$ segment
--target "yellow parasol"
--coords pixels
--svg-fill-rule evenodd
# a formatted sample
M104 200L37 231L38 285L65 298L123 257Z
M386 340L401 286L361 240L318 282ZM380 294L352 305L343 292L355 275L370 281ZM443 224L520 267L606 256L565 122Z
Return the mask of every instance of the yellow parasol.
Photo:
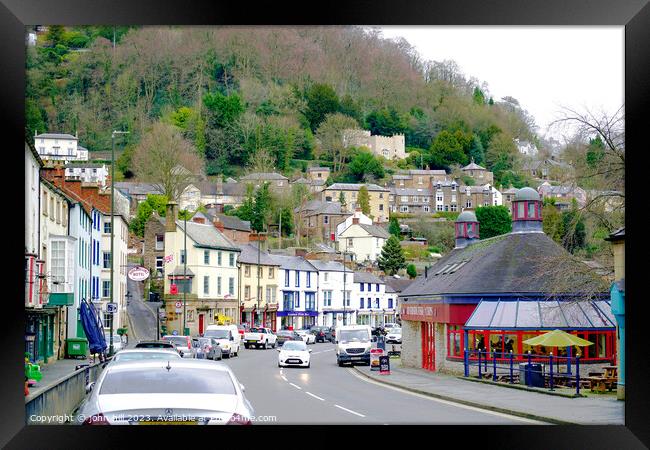
M546 333L523 341L524 344L533 345L540 345L550 347L586 346L593 345L593 343L579 337L558 329Z

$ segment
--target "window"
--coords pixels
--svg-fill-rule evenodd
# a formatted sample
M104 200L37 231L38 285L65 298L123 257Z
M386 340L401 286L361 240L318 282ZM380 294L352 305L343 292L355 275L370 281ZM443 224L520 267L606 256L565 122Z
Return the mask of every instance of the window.
M274 269L273 267L269 267L268 270L269 275L268 277L269 279L273 279L274 277Z
M290 283L289 282L289 273L290 271L285 269L284 271L285 277L285 287L289 287Z
M300 294L299 292L295 292L294 294L295 306L297 308L301 307L300 306Z
M43 194L43 208L42 213L44 216L48 216L48 196L47 192L44 191Z
M400 212L408 212L408 206L404 205L400 206Z
M383 199L383 193L379 193L379 198L382 199Z
M462 331L460 325L448 325L448 356L457 356L459 357L463 355L461 343Z
M327 306L327 307L331 306L332 295L332 291L330 290L326 291L324 291L324 305L322 306Z
M360 298L360 304L359 308L362 309L364 309L364 299L362 298Z
M468 199L466 202L466 208L470 208L472 207L472 203L471 200Z
M457 211L457 206L456 204L452 204L451 206L450 204L450 211L454 212Z
M210 263L210 254L209 250L204 250L204 264L209 265Z
M103 280L102 283L102 297L107 298L111 297L110 296L110 280Z
M364 290L364 284L362 283L360 283L360 291L363 292Z
M384 205L382 204L379 205L379 210L382 211L384 210Z
M371 309L372 305L371 307L371 299L369 296L367 299L367 308L370 309Z
M251 290L249 285L246 285L244 291L244 300L249 300L251 296L250 294Z
M311 272L307 271L306 274L306 287L311 287Z
M235 279L232 277L230 277L229 280L229 295L234 295L235 291L234 285Z
M315 294L313 293L305 293L305 309L308 311L315 311L316 309Z
M163 258L162 256L158 256L157 258L156 256L156 270L159 275L162 275L164 270L164 265Z
M328 281L328 274L329 276L328 272L324 272L323 277L324 275L324 277L323 281L326 282Z
M295 273L295 286L298 287L300 286L300 271L296 270Z
M424 206L423 209L423 211L428 213L429 211L430 213L430 207L428 206Z
M375 308L378 309L380 308L380 300L381 299L377 298L375 300Z
M209 276L204 276L203 279L203 291L204 295L208 295L209 293Z
M370 292L372 291L371 284L372 283L367 283L367 291Z
M352 247L354 246L353 242L353 238L348 238L348 247Z
M111 223L110 221L106 221L105 223L104 221L104 234L110 234L111 232Z
M106 269L110 269L111 267L111 253L109 252L104 252L103 255L103 268Z
M257 274L259 278L263 278L263 268L262 266L258 266L257 270L258 274Z
M245 277L250 277L250 265L245 265L244 267L244 271Z
M533 218L536 217L535 210L535 202L529 202L528 205L528 216L529 218Z
M392 309L393 307L393 300L394 299L390 298L388 300L388 309Z
M348 290L344 292L345 304L345 305L349 307L350 306L351 296L351 291Z
M443 202L443 196L440 194L439 193L436 197L437 202Z
M408 202L408 196L401 196L400 198L402 202Z
M328 216L324 216L323 219L324 224L329 224L329 218Z
M376 286L376 292L379 292L380 290L380 284L377 283Z
M285 292L283 295L283 309L286 311L290 311L294 309L293 294L292 292Z
M55 219L55 212L54 197L52 196L50 196L50 211L49 216L50 214L50 218L53 222Z
M185 264L185 250L180 250L180 264Z
M217 295L221 295L222 293L222 277L217 277Z
M424 177L420 176L418 178L418 184L423 184L423 178Z
M222 264L222 253L220 250L217 254L218 260L217 262L220 267Z
M236 266L235 265L235 254L233 253L229 253L229 265L232 267Z

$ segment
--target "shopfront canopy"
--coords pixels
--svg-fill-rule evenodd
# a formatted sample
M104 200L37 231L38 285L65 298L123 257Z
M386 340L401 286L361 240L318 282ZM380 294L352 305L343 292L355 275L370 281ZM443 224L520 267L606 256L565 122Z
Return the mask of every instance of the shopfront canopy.
M600 300L587 301L583 300L537 300L518 298L513 300L493 299L485 299L481 300L465 325L464 329L487 330L553 330L557 329L572 330L584 330L589 329L606 330L615 328L615 320L608 301Z

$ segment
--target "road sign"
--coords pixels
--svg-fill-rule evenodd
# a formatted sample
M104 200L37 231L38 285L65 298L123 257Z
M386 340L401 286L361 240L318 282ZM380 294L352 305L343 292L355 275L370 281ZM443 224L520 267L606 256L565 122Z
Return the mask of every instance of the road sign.
M182 306L182 302L180 301L176 301L175 303L175 307L177 308L181 308Z
M178 331L176 330L175 329L172 333L172 335L176 336L178 335Z
M106 309L107 313L111 313L112 314L117 312L118 308L118 307L117 303L109 303L106 305Z
M149 276L149 270L144 267L140 266L138 266L131 268L128 272L128 277L133 281L142 281L146 280Z

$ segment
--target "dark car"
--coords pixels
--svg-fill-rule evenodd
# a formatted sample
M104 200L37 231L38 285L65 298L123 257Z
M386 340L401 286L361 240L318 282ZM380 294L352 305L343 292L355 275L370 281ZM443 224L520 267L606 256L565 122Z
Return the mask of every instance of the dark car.
M315 326L310 329L310 332L316 336L316 342L327 342L325 341L334 342L334 328L322 326Z
M192 339L192 345L196 350L196 357L200 359L222 360L223 354L218 342L215 338L211 337L198 337Z
M135 348L157 348L172 349L176 350L176 348L171 342L161 341L139 341L135 346Z
M294 331L290 330L281 330L276 332L277 340L277 345L280 346L285 342L294 340L295 341L301 341L302 343L302 338L299 334Z

